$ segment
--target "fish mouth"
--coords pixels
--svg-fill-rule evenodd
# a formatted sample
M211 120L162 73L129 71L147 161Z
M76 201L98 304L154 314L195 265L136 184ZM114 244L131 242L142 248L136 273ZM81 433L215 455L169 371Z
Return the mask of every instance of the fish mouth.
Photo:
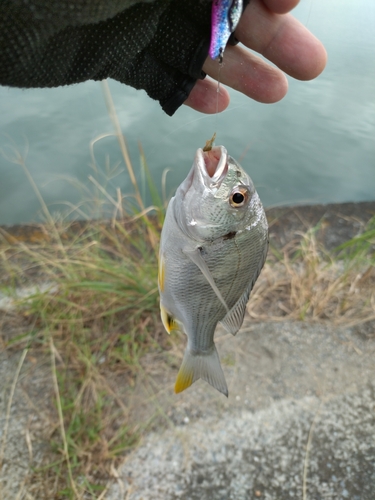
M208 151L204 152L201 148L197 150L194 163L187 177L180 185L178 191L178 196L183 199L194 183L197 190L200 190L199 186L203 186L208 189L213 189L218 188L228 172L228 154L226 148L222 146L217 146Z
M203 151L202 149L198 149L196 155L196 166L199 172L201 178L205 185L210 188L220 185L228 170L228 154L226 148L223 146L215 146L209 151Z

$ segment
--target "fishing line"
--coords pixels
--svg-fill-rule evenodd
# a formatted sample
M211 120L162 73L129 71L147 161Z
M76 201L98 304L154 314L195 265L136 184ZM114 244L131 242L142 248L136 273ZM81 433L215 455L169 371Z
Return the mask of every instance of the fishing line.
M216 132L218 124L219 104L220 88L221 84L220 82L221 72L223 65L223 58L221 55L221 57L218 64L218 75L217 80L216 99L216 110L214 124L214 128L215 132L214 133L216 136Z
M220 76L222 65L222 60L223 62L222 54L220 57L218 69L217 83L216 94L216 109L214 123L214 130L215 130L211 139L207 140L202 150L206 152L211 150L215 143L215 141L217 133L216 133L218 122L219 106L220 84Z
M310 0L310 4L308 13L307 18L305 24L305 26L306 28L310 20L312 9L313 4L313 0Z
M221 70L223 66L223 60L220 60L218 66L218 73L216 94L216 119L217 120L219 105L220 86L221 84L220 85ZM216 120L215 126L216 129L216 127L217 121Z
M165 134L163 140L165 141L171 138L177 134L178 135L181 130L185 130L188 126L200 121L204 120L208 120L212 119L212 115L206 114L195 118L186 122L179 126L172 129L172 131ZM243 104L238 104L226 109L219 114L223 116L238 109L243 108ZM154 151L156 151L158 146L154 145L148 151L148 155L153 155Z
M210 119L212 115L211 115L205 114L207 115L200 116L192 120L186 122L179 126L175 128L164 137L168 138L172 136L178 132L182 129L185 129L187 126L202 120L208 120ZM239 104L234 106L229 107L220 113L220 115L223 115L231 112L237 109L242 108L243 108L243 104ZM217 120L217 116L216 114L216 118Z

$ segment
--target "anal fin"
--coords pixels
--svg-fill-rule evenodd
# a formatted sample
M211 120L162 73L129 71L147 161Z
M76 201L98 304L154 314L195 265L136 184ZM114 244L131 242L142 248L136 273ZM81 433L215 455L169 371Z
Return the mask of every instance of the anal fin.
M228 332L234 335L238 332L242 325L246 309L246 306L254 283L250 283L246 290L240 297L235 304L226 315L220 322Z

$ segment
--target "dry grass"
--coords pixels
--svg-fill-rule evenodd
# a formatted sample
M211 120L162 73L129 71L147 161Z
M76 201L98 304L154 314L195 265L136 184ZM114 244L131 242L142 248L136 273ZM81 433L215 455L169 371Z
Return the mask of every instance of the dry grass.
M114 220L112 226L98 223L89 225L78 233L66 238L56 224L54 229L60 233L58 242L48 241L37 244L7 244L4 240L0 253L3 281L7 288L25 283L30 272L33 281L50 283L49 289L41 291L35 290L31 296L14 300L17 310L29 325L22 334L14 337L3 332L3 346L10 351L28 347L28 356L40 359L50 353L56 405L56 411L50 412L50 439L53 464L35 472L31 482L43 483L49 493L42 497L39 491L38 498L79 498L82 494L96 499L99 485L103 485L121 456L136 443L140 432L148 422L130 423L131 409L123 399L124 386L131 390L140 367L140 360L146 352L170 349L170 338L164 335L158 313L157 274L157 260L155 251L145 234L152 230L155 238L160 227L156 219L125 224ZM117 385L120 381L121 391Z
M267 262L255 286L247 309L251 317L258 320L295 320L330 321L336 324L352 325L375 320L375 239L374 220L371 220L364 234L348 242L336 251L329 253L318 243L317 234L319 228L312 229L302 236L302 240L291 242L280 251L271 248Z

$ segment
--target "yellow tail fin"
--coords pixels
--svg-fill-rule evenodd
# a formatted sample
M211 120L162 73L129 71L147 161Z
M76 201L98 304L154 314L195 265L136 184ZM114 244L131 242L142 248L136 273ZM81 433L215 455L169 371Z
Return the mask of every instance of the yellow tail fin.
M187 371L182 365L177 376L174 389L175 393L179 393L183 391L192 385L193 381L193 377L194 375L193 371Z
M228 397L228 391L225 379L220 363L219 357L215 345L213 344L212 348L207 351L191 352L188 347L185 352L183 361L176 379L175 388L175 393L179 393L185 390L200 378L206 381L224 395Z

